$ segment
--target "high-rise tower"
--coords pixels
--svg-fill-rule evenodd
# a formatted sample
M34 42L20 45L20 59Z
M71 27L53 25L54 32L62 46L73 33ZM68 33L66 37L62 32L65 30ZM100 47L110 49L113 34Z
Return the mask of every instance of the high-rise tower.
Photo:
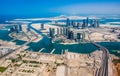
M66 23L66 27L70 26L70 22L69 18L67 18Z

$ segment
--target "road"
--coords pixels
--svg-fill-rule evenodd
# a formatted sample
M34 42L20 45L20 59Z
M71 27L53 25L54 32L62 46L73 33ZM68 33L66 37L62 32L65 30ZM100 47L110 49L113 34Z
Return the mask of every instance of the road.
M91 41L91 43L98 47L103 51L102 58L102 62L99 70L96 76L108 76L108 63L109 55L109 51L104 47L96 43Z
M10 57L11 56L15 53L19 51L18 50L30 43L38 38L38 35L35 39L31 40L28 41L19 47L14 49L13 50L13 51L8 53L1 57L0 58L1 61L3 61L7 58L5 57ZM34 28L32 26L29 28ZM37 35L34 33L33 33L33 34Z

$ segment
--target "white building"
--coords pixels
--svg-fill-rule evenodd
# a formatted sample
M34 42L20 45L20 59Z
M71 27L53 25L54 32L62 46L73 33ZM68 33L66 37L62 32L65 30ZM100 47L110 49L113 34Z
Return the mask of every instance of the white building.
M65 66L62 65L57 67L56 76L65 76Z

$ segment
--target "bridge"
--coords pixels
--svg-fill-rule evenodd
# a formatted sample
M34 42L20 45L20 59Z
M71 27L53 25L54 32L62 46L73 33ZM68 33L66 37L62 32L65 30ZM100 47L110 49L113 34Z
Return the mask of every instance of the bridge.
M96 43L91 41L92 44L98 47L103 51L102 58L102 62L97 74L95 75L98 76L108 76L108 63L109 55L109 51L104 47Z

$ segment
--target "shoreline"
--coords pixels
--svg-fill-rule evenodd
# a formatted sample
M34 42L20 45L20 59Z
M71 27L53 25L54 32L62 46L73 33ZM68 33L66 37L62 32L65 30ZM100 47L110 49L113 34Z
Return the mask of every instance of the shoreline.
M58 28L59 26L53 26L48 24L45 24L45 28L46 28L46 30L42 30L42 31L40 30L40 26L39 25L41 25L39 23L34 23L32 25L36 29L40 31L45 35L47 35L44 33L44 31L48 31L48 30L50 27L53 27L53 28ZM74 45L75 44L75 45L78 45L83 43L55 43L55 44L60 44L63 47L64 45L68 46L67 48L69 48L69 45ZM47 54L50 54L49 51L52 51L50 49L46 49L46 51L43 51L43 53L47 53ZM102 42L101 41L94 41L99 43L104 43L105 42L111 43L110 41L102 41ZM57 52L56 50L55 53L52 54L62 54L60 53L63 50L59 49L59 50L62 50ZM82 49L81 50L80 49L78 49L79 50L78 52L77 51L75 51L75 49L73 49L74 52L81 53L82 52ZM34 48L32 46L29 48L32 49L34 51L35 49L39 49L34 47ZM56 46L54 47L52 47L56 49L57 48L58 49L57 47L59 47L59 46L56 47ZM88 42L82 44L88 44ZM42 44L39 44L40 47ZM90 51L88 50L89 53ZM36 42L35 44L37 44ZM80 50L81 52L79 52ZM116 42L119 43L119 42ZM70 51L72 50L72 49ZM37 52L37 50L36 51ZM6 30L7 30L7 29ZM40 40L41 41L41 40ZM113 41L112 41L113 42ZM54 43L54 42L53 43ZM33 44L32 44L33 45ZM31 48L32 47L32 48ZM40 48L39 48L40 49ZM94 48L93 48L94 49ZM84 49L83 49L84 50ZM48 51L49 50L49 51Z

